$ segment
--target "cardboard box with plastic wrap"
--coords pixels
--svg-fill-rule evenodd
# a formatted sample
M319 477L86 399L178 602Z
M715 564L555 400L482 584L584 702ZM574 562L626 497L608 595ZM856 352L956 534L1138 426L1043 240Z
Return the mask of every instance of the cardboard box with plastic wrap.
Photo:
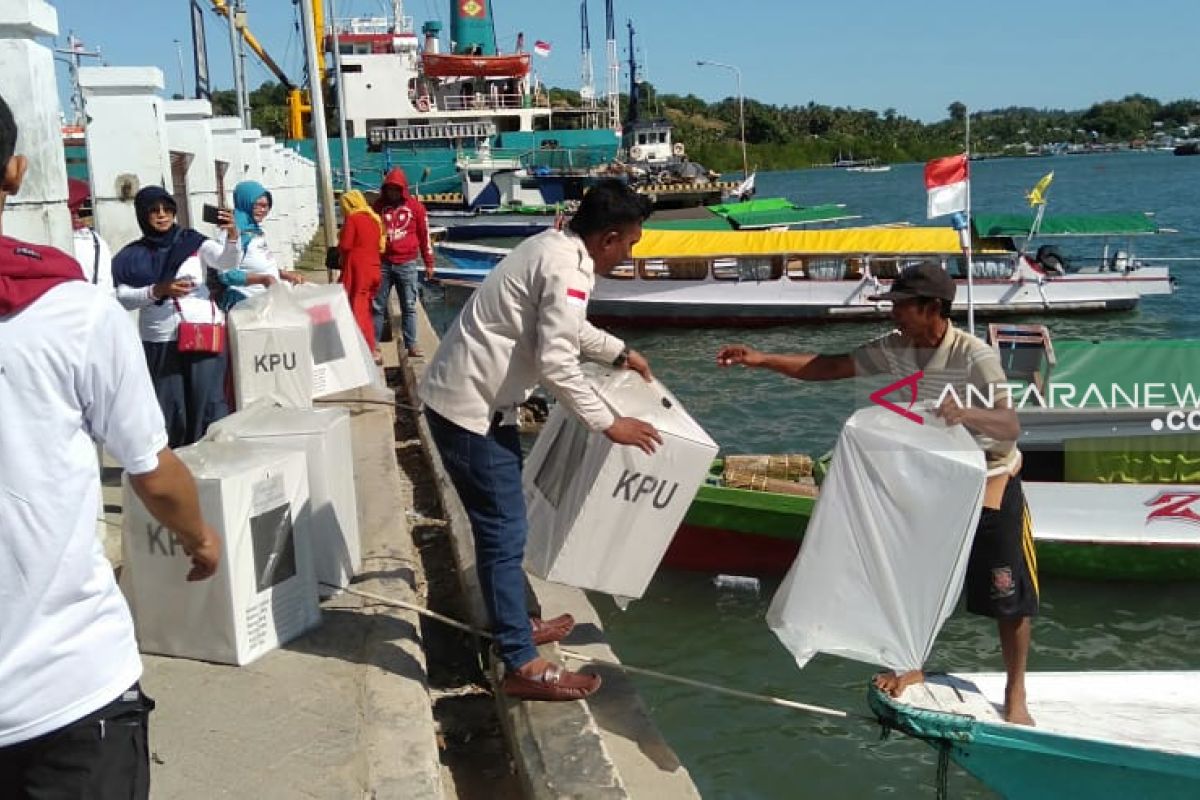
M602 376L596 383L597 391L617 416L637 417L657 427L665 443L651 456L634 447L615 444L601 433L592 433L560 405L554 409L530 454L524 472L524 490L530 525L524 566L535 575L559 583L603 592L622 598L641 598L716 455L717 445L660 382L647 383L634 372L624 370Z
M305 453L298 450L259 447L244 442L203 442L176 451L195 477L204 518L218 533L223 547L217 573L205 581L186 582L190 562L176 535L153 519L126 482L124 495L123 564L121 583L133 613L140 649L144 652L244 665L319 624L320 616L311 549L312 529Z
M294 287L293 295L299 305L308 313L311 323L311 345L313 364L312 397L319 398L361 387L371 383L376 372L372 355L354 319L344 288L340 285L324 285L304 284Z
M213 441L232 440L294 449L306 453L313 524L312 548L314 567L321 595L325 596L345 587L361 568L361 555L349 411L343 408L291 409L260 403L226 417L211 426L206 438Z
M309 315L293 298L289 289L278 282L268 290L236 305L227 315L230 335L231 360L237 408L243 408L257 400L263 399L298 408L311 408L313 378L312 325Z

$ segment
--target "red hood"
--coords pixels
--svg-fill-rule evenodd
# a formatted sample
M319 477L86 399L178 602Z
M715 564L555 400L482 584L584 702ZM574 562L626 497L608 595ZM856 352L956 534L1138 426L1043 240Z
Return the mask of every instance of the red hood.
M394 186L399 188L402 192L405 199L409 198L409 183L403 169L394 166L385 176L382 186Z
M30 244L6 237L0 236L0 317L12 314L30 305L52 288L66 281L83 279L81 267L74 259L51 247Z

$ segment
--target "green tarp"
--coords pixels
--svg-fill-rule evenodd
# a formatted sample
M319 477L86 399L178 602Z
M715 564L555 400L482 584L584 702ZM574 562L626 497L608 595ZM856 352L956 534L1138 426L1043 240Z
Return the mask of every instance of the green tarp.
M1158 226L1144 214L1135 212L1107 214L1044 216L1037 236L1121 236L1154 234L1158 232ZM1034 220L1034 214L978 214L973 216L972 224L977 237L1027 237Z
M1064 446L1064 482L1141 484L1200 484L1200 453L1196 453L1197 435L1180 434L1137 437L1109 437L1068 440Z
M837 204L826 204L808 207L797 206L782 198L772 198L735 204L714 205L706 207L712 213L704 218L694 219L682 219L650 220L643 226L649 229L683 231L716 231L788 226L836 221L856 218L844 212L844 206Z

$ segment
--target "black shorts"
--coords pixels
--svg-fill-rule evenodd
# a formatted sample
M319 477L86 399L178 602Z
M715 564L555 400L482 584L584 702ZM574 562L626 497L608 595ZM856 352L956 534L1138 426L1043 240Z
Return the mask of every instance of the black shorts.
M155 705L136 684L111 703L75 722L31 740L0 748L0 797L50 797L93 798L97 800L145 800L149 795L148 715Z
M1030 518L1019 476L1014 476L1007 484L999 509L984 508L977 527L967 568L965 587L968 612L994 618L1019 618L1036 616L1039 605L1039 590L1036 560Z

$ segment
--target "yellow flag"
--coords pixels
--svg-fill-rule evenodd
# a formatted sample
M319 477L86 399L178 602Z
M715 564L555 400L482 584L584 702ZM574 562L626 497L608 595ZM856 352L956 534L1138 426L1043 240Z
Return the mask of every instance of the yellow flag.
M1051 171L1041 178L1033 188L1027 195L1027 198L1031 207L1046 204L1044 194L1052 181L1055 173Z

